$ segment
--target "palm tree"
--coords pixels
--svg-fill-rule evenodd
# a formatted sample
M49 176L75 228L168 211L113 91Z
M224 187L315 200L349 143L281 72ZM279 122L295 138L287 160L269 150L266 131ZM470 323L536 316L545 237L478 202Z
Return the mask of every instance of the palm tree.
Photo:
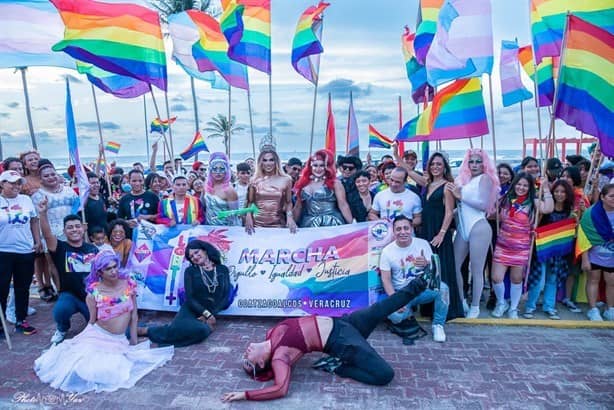
M206 136L209 138L223 138L225 147L226 154L230 159L230 149L231 135L244 129L241 127L236 125L236 121L234 116L232 116L229 122L227 117L222 114L218 114L206 123L208 127L203 130L210 133Z
M220 10L216 6L211 4L211 0L149 0L149 2L159 13L163 22L168 24L168 16L172 14L179 13L183 11L192 9L197 10L204 11L214 16L220 14Z

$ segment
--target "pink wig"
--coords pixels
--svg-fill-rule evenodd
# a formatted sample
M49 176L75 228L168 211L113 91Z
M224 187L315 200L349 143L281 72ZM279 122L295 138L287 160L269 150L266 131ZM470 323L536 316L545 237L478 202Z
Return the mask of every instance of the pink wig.
M489 214L495 211L500 189L500 185L497 171L493 162L489 157L486 151L478 148L468 149L465 155L462 163L460 167L459 174L455 180L455 183L461 187L469 183L472 178L469 163L471 156L477 155L482 159L483 165L483 174L490 180L492 185L491 190L489 193L488 202L489 206L487 210Z
M227 157L224 153L220 152L216 152L211 154L209 161L207 181L206 182L206 192L210 194L214 192L214 184L212 176L212 168L217 164L225 166L226 170L222 184L225 187L229 186L231 177L230 165Z

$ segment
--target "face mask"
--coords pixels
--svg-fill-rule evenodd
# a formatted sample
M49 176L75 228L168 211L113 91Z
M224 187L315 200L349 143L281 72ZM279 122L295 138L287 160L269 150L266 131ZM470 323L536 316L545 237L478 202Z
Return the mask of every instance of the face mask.
M126 193L130 193L132 189L130 185L131 184L125 183L127 184L122 184L122 191Z

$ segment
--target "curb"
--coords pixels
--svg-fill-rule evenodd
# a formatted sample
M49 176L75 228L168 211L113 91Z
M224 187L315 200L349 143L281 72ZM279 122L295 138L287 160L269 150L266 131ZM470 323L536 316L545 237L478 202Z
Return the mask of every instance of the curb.
M475 319L457 318L446 323L469 325L509 326L538 326L551 328L570 329L581 329L585 328L592 329L614 329L614 322L610 321L601 321L603 322L585 320L581 321L577 320L562 320L540 319L507 319L503 318L499 319L495 318L481 318Z

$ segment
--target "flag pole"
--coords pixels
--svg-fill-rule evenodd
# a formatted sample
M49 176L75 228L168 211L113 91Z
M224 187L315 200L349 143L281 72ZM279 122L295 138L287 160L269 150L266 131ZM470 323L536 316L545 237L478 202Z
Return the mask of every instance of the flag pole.
M195 133L199 132L199 119L198 106L195 88L195 84L194 77L190 76L190 80L191 92L192 96L194 109ZM195 155L195 160L198 161L198 151Z
M230 155L231 155L230 151L231 147L230 141L231 133L231 117L232 119L231 110L231 91L232 87L230 86L229 85L228 94L228 112L227 131L226 129L227 135L227 140L225 145L227 152L228 159L230 160Z
M147 113L146 98L144 94L143 95L143 100L144 120L144 125L145 137L146 145L147 161L151 160L150 159L150 152L149 137L148 126Z
M496 138L495 125L494 109L493 96L492 75L490 74L488 75L489 81L489 91L490 101L491 119L492 137L493 157L495 165L497 164ZM483 135L481 138L481 147L483 150Z
M402 102L402 98L400 94L398 97L398 121L399 131L402 129L403 125L403 119ZM398 144L399 156L401 157L403 156L405 149L405 142L401 142Z
M551 122L551 130L553 141L552 140L553 145L556 145L555 140L555 117L559 94L560 76L560 71L557 75L557 79L553 99L552 109L550 114ZM571 13L568 11L566 15L565 26L564 26L562 43L561 46L561 57L559 63L559 70L564 65L565 55L566 57L567 38L570 16L571 18ZM554 68L554 58L553 61L553 78L555 77Z
M309 155L310 157L313 151L314 132L315 122L316 108L317 96L319 77L319 72L315 80L315 84L313 97L312 112L311 130L310 139L309 151Z
M37 144L34 131L31 111L27 84L26 75L26 67L17 68L21 71L22 82L25 100L25 104L27 120L33 149L37 150Z
M159 109L152 87L150 85L150 92L156 113L157 118L161 120L161 117ZM172 159L172 155L168 145L168 142L163 127L162 129L162 138L163 136L165 150L164 151L164 159L166 162L166 156L167 150Z
M522 153L523 159L526 155L526 140L525 129L524 118L523 101L520 101L520 107L521 125L521 129L523 145Z
M168 94L166 90L164 93L166 112L167 113L168 125L169 138L170 146L170 151L171 161L174 161L175 156L174 155L173 138L172 129L172 125L170 120L171 116L170 112L168 98ZM177 173L179 173L179 170L176 170Z
M346 134L346 148L345 152L346 156L349 155L350 149L350 127L351 115L350 108L352 105L352 92L350 89L350 97L348 111L348 116Z
M93 84L90 83L93 99L96 117L98 129L100 146L101 146L101 155L105 165L104 176L105 174L105 180L109 194L110 195L112 193L111 184L107 169L106 170L107 165L106 156L104 146L100 116L99 111L95 89ZM83 211L83 216L85 213Z
M255 140L253 122L253 115L251 101L251 93L249 85L249 81L248 80L247 96L248 104L248 108L250 127L251 142L252 146L253 157L256 158L256 153Z

